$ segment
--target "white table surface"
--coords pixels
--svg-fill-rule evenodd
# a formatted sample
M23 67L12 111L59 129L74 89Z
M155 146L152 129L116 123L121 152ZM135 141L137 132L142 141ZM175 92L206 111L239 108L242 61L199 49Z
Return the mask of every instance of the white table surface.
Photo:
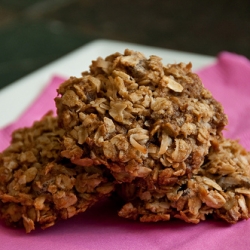
M114 41L106 40L96 40L81 47L59 59L51 63L11 84L0 91L0 128L4 127L15 120L28 106L37 96L49 81L53 75L59 75L65 77L74 76L79 77L83 71L87 70L92 60L95 60L98 56L105 57L116 52L123 52L127 48L139 51L143 53L147 56L152 55L160 56L163 60L164 64L173 63L186 62L184 63L192 62L194 71L206 66L214 62L215 58L213 57L190 53L165 49L134 44Z

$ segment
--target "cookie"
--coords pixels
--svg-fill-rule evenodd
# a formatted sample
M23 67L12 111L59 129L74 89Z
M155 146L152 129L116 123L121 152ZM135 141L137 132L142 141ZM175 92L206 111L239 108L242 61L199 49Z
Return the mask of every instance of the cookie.
M190 178L183 176L179 181L172 186L157 185L153 188L147 184L147 180L138 179L130 183L124 183L119 186L117 191L123 199L125 203L118 213L120 217L148 222L165 221L174 218L178 218L190 223L197 223L210 217L219 218L230 223L235 223L240 220L249 218L250 212L250 152L247 152L237 141L226 139L222 139L219 143L215 143L210 147L210 151L199 171Z
M173 185L183 176L189 176L197 172L207 154L212 141L221 137L221 132L227 123L227 118L220 103L214 99L210 92L204 87L197 74L193 73L191 69L192 65L183 63L164 65L159 57L153 56L146 58L143 54L127 49L124 54L116 53L111 55L104 59L100 58L92 62L89 72L84 72L80 78L72 77L66 81L59 87L56 102L59 124L66 132L63 143L64 147L62 155L75 163L84 166L90 162L95 165L103 164L108 168L119 183L130 182L137 178L146 178L150 175L153 182L162 185Z
M0 218L4 220L7 225L18 227L24 227L27 233L34 230L37 225L44 229L54 225L58 219L67 219L79 213L84 211L101 199L110 195L114 188L113 179L103 165L94 166L90 164L84 167L73 164L67 159L62 158L60 154L61 150L61 143L65 131L58 127L58 120L49 113L42 120L34 123L33 126L16 130L12 135L12 140L10 146L0 154Z

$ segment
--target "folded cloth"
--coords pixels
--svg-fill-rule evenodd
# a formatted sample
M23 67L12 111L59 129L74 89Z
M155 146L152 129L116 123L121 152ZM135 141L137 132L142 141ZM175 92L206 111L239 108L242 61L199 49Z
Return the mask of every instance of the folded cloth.
M21 250L38 249L88 249L118 249L122 250L129 249L133 250L136 249L176 249L174 250L197 249L248 249L250 244L250 237L248 237L248 229L250 226L250 221L242 221L232 226L220 221L209 220L199 223L198 225L188 224L182 221L172 221L161 223L143 223L125 220L117 216L117 205L112 201L105 201L105 204L99 204L88 211L80 215L66 221L61 221L55 226L46 230L43 232L39 229L27 236L23 230L15 230L6 227L0 223L0 229L1 249L6 249L13 250L17 248ZM250 77L250 62L242 56L226 52L223 52L218 55L218 59L216 63L197 72L201 78L206 88L210 90L216 99L220 101L224 107L225 111L229 118L229 123L227 129L224 133L226 137L240 140L241 144L250 150L250 118L247 111L250 110ZM56 95L56 88L64 79L58 77L54 77L39 97L23 115L14 123L0 130L0 151L7 147L10 141L10 134L14 129L25 126L30 126L34 120L38 120L49 110L55 110L55 105L53 100Z
M223 52L218 55L218 59L216 63L197 72L206 88L210 90L215 98L222 103L225 112L228 116L229 123L226 130L224 132L225 137L233 139L239 139L241 144L249 150L250 150L250 118L249 114L250 106L250 61L243 56L227 52Z

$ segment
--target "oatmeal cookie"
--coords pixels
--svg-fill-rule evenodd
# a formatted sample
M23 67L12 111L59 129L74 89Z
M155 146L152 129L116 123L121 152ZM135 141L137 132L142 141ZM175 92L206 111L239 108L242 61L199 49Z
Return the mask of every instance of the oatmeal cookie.
M61 141L65 131L59 128L57 118L54 118L50 112L41 121L35 122L33 127L16 130L12 135L12 141L10 146L0 154L0 218L5 220L6 224L16 227L25 227L27 233L35 229L35 225L40 225L44 229L54 225L58 219L67 219L85 210L103 197L108 196L114 188L113 180L102 165L96 166L89 164L85 167L72 164L68 159L64 159L60 156L61 148Z
M156 56L151 56L147 58L141 53L126 49L124 54L116 53L104 59L100 58L92 62L89 72L83 72L81 79L72 77L63 83L58 90L58 97L55 99L60 126L67 131L64 138L62 156L70 159L72 163L76 163L83 166L90 164L98 165L103 164L109 169L118 182L130 182L137 178L146 178L151 175L152 184L157 183L161 185L172 185L177 182L179 178L186 175L190 176L197 172L208 152L212 140L221 137L221 132L227 123L227 118L220 103L216 101L208 90L204 88L200 79L191 69L191 63L171 64L164 66L160 58Z
M131 183L123 183L117 189L120 195L126 203L119 212L119 216L131 219L137 219L143 222L152 222L169 220L172 218L178 218L190 223L198 223L210 216L222 219L230 223L235 223L242 219L248 219L250 215L250 152L248 152L236 141L224 139L218 143L214 143L206 157L205 162L197 173L190 178L184 176L177 181L173 186L159 186L153 189L149 186L145 180L136 180Z

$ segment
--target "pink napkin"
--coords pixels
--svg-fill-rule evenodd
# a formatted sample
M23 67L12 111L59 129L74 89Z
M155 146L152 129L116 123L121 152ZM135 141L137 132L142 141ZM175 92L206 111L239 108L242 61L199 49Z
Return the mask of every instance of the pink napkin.
M250 108L250 61L246 58L242 56L226 52L221 52L218 57L218 61L213 65L199 71L198 74L201 78L206 88L210 90L215 98L222 103L225 112L228 116L229 123L224 134L227 138L238 139L240 140L241 144L250 150L250 118L249 114Z
M58 222L55 226L43 231L39 229L26 236L24 230L8 228L0 222L0 239L1 249L15 250L44 249L76 250L80 249L89 250L94 250L98 249L107 250L119 249L120 250L136 250L140 249L147 250L158 249L191 250L204 249L202 250L215 249L248 249L250 245L250 239L249 235L250 221L242 221L234 225L229 225L220 221L206 221L196 225L190 224L180 221L173 221L161 223L142 223L126 220L118 217L116 212L117 208L114 201L107 200L84 213L65 221ZM250 108L250 67L250 62L245 58L241 56L224 52L219 55L216 63L199 71L198 73L202 79L204 84L223 105L229 118L229 124L224 136L232 138L238 138L245 147L250 149L250 117L247 112ZM40 96L32 106L14 123L8 126L0 131L0 151L8 146L11 131L21 126L30 126L34 120L38 119L50 109L55 110L53 99L56 95L55 89L64 80L59 77L54 77Z
M7 126L0 130L0 152L6 148L9 144L11 139L11 132L19 128L32 125L34 121L39 120L40 120L42 116L46 114L49 110L53 110L55 115L56 115L56 109L54 101L54 99L57 95L56 89L57 89L61 82L62 83L65 79L61 78L63 77L56 76L51 79L51 80L35 101L35 102L31 104L27 110L13 123Z

